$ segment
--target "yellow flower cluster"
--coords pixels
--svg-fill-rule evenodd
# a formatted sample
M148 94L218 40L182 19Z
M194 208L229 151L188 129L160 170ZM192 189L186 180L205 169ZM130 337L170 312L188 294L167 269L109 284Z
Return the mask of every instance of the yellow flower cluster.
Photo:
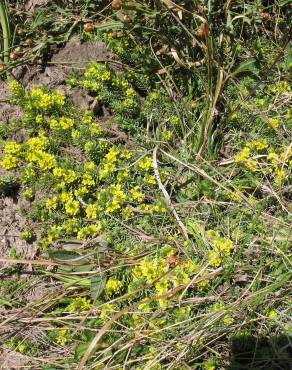
M244 148L237 154L234 161L243 165L248 169L251 171L256 171L258 168L258 164L256 160L252 158L252 151L255 150L260 151L265 149L269 146L266 140L257 140L246 144Z
M77 179L78 177L75 171L68 169L64 169L59 167L55 167L53 170L53 175L57 178L63 180L65 184L70 184L74 183Z
M77 215L80 211L80 205L78 201L73 199L69 199L65 204L65 210L68 215Z
M152 204L142 204L138 207L143 213L156 214L166 213L167 212L167 208L163 204L159 202L160 203Z
M30 162L37 164L42 170L49 170L55 167L56 165L56 161L55 156L51 154L46 152L46 151L39 150L37 151L31 152L27 152L26 155L26 159Z
M67 327L63 327L65 328L60 329L57 336L56 337L56 343L62 346L66 345L67 344L72 342L73 340L70 333L70 329Z
M72 313L77 312L83 312L89 310L92 306L90 300L84 297L75 297L67 307L67 311Z
M275 174L275 181L276 185L280 185L289 178L288 169L289 165L291 168L292 164L292 159L291 161L292 153L292 148L288 147L281 153L277 153L274 151L272 151L268 154L267 159L271 164L270 172Z
M152 186L156 184L156 181L154 175L152 175L146 174L143 179L143 182L148 185Z
M42 151L46 149L47 148L49 144L49 140L46 136L41 133L39 136L30 138L26 141L27 150L30 152L38 151Z
M279 94L281 95L290 91L291 89L291 87L287 81L279 81L277 84L273 85L269 88L270 91L275 94Z
M269 118L268 124L271 129L276 130L277 130L280 125L280 119L276 118L271 118L270 120Z
M21 153L22 148L20 144L19 144L14 141L9 141L11 142L7 142L4 148L4 152L5 154L19 156Z
M48 210L56 210L58 206L58 198L57 196L53 196L52 198L47 199L45 205Z
M65 102L65 98L63 94L56 92L51 93L45 92L45 91L42 87L33 88L30 94L31 102L31 107L37 109L46 111L49 110L55 106L60 107L64 106Z
M53 130L68 130L73 128L75 123L73 119L68 117L64 117L57 119L54 118L50 120L50 128Z
M93 175L89 173L84 173L82 178L82 182L81 182L84 187L89 186L87 187L93 186L95 185L95 181Z
M14 141L11 141L6 143L3 150L5 154L1 162L1 165L4 169L8 170L16 169L19 163L22 149L22 146Z
M139 186L136 186L130 190L131 198L131 199L136 201L139 202L143 202L144 198L145 200L145 195L143 194L139 188Z
M126 198L126 195L122 189L122 187L120 183L111 185L109 191L111 199L106 204L106 212L111 213L113 213L121 208L121 206L124 202Z
M90 204L86 207L86 211L85 209L87 219L97 219L98 212L102 211L101 210L100 206L97 204Z
M102 226L100 222L96 222L95 224L88 225L80 229L77 234L77 238L81 240L85 240L86 238L95 236L99 234L102 228Z
M139 266L133 269L132 276L132 282L128 288L130 292L137 281L144 279L148 283L154 283L155 290L158 297L157 302L162 309L166 309L169 305L167 299L161 296L165 295L170 289L180 285L189 283L193 274L199 270L198 264L190 261L182 261L175 266L172 270L168 259L173 256L173 252L171 248L164 257L157 257L153 259L146 257L141 261Z
M111 303L106 303L108 304L103 305L100 310L100 318L103 319L108 319L110 316L110 314L113 314L117 309L115 305Z
M222 312L226 310L226 308L224 304L220 303L215 303L214 305L213 303L212 310L215 312ZM226 324L230 324L234 321L233 317L228 314L225 314L223 318L223 322Z
M211 266L216 267L220 266L228 256L230 256L232 251L234 248L234 243L229 239L220 236L220 235L217 231L211 230L206 231L206 236L209 240L213 247L213 249L209 252L208 257L209 263L210 261Z
M123 286L123 285L122 281L118 280L114 278L111 278L107 281L106 286L106 291L108 295L112 295L116 294L120 292Z
M68 218L70 219L66 219L61 226L62 230L64 230L65 233L69 235L78 233L79 228L79 223L77 219L75 218Z
M17 80L13 79L9 79L8 81L8 85L11 92L14 98L21 96L24 91L22 86Z
M117 148L113 147L111 147L109 151L105 156L102 161L102 167L99 172L99 177L100 179L104 179L105 178L116 170L116 163L118 159L118 154L119 156L120 152Z
M147 156L143 158L143 159L139 161L137 165L139 169L146 171L148 171L152 168L153 162L151 157Z
M8 155L3 158L0 163L3 168L4 169L9 171L10 170L17 168L17 167L19 163L19 158L18 158L14 156L10 156Z
M165 129L162 133L161 138L162 136L162 140L166 141L170 141L173 137L173 132L170 130Z

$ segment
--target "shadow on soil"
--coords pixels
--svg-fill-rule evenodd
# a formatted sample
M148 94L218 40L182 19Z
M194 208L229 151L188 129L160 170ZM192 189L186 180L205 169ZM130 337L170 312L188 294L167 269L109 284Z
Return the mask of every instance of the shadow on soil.
M231 342L231 352L232 350L231 365L225 370L292 370L292 337L288 335L279 335L268 339L266 338L259 339L252 336L245 336L233 338Z

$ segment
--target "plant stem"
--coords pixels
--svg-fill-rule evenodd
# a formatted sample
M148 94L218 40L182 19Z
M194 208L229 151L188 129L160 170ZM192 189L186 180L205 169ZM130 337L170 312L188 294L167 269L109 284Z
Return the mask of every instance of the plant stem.
M7 5L5 0L0 0L0 23L2 28L3 36L3 48L2 46L3 54L3 58L5 64L9 61L9 51L10 33L9 22Z

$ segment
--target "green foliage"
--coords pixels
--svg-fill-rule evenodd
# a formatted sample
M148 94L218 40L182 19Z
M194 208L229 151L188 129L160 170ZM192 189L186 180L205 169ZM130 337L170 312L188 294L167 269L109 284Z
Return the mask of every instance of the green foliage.
M265 341L259 350L245 344L250 338L277 338L278 334L288 335L291 330L289 319L291 269L289 258L289 219L291 191L291 93L287 50L282 51L286 25L284 19L287 10L285 1L281 7L261 1L241 2L207 2L124 1L115 9L102 1L93 3L75 1L79 13L95 22L105 16L106 24L96 24L92 32L81 32L81 38L103 40L121 59L116 63L92 62L81 76L73 74L67 82L72 89L84 89L108 113L80 111L63 95L41 86L27 91L15 79L9 82L13 103L23 108L24 120L0 126L2 171L11 171L12 175L1 178L3 196L15 178L19 179L22 197L29 201L28 219L36 228L38 251L53 267L37 266L34 270L53 291L50 299L36 303L29 313L38 317L30 323L50 333L41 337L51 349L41 355L54 354L54 366L74 368L83 365L98 369L210 369L272 366L272 357L276 355ZM42 22L52 22L47 15L56 12L55 30L62 33L55 42L66 39L71 32L66 24L60 24L60 15L74 19L74 4L61 9L51 5L32 19L36 35ZM11 289L6 285L4 307L22 307L14 290L18 280ZM22 239L32 243L35 237L32 227L22 232ZM16 135L19 129L25 130L25 139L20 142ZM242 358L239 352L245 350L251 360ZM288 354L278 358L285 366ZM17 340L14 348L21 352ZM122 134L123 140L114 140Z

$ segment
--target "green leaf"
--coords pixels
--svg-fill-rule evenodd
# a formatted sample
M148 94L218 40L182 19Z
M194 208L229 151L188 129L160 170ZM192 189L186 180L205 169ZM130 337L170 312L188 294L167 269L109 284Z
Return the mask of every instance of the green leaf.
M89 262L88 259L87 259L81 255L73 251L59 250L55 251L49 251L48 254L50 258L57 261L66 262L74 262L82 264L85 264Z
M101 24L97 26L96 25L96 29L98 29L100 31L115 30L122 29L124 28L124 24L122 22L116 21L109 21L109 22Z
M103 291L104 290L107 279L105 276L95 276L91 278L90 293L92 299L96 299L100 296Z
M77 346L76 345L75 352L75 358L79 361L84 354L88 348L91 343L91 341L87 341L89 342L81 343ZM98 346L96 346L92 353L93 353L97 350Z
M70 243L66 243L62 245L62 248L66 251L75 251L80 248L81 243L75 242L76 243L72 242Z
M251 73L257 76L258 76L259 72L259 71L255 64L256 62L257 61L253 58L249 58L251 59L246 60L240 64L237 68L232 74L232 76L235 76L242 73Z

